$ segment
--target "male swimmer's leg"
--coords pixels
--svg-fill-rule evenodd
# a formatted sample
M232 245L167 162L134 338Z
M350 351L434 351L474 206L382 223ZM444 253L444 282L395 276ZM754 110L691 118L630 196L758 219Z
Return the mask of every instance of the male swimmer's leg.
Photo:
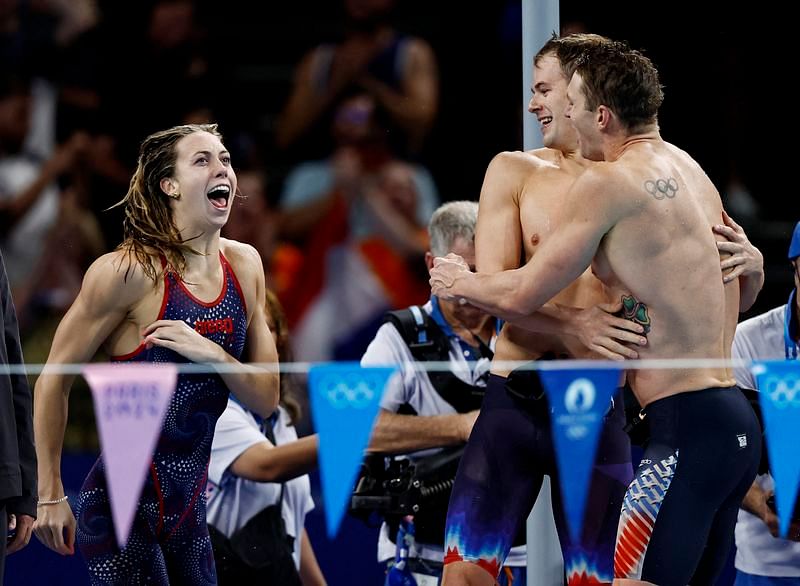
M751 410L737 389L709 389L671 396L648 406L647 414L651 422L652 439L625 497L615 557L616 578L643 581L665 586L704 586L714 581L695 582L696 572L701 567L707 581L721 568L727 556L723 542L709 550L707 544L727 529L732 535L735 518L730 505L741 498L754 477L760 455L760 432Z
M709 512L704 499L696 497L680 479L682 454L671 444L660 443L654 438L643 455L642 460L626 493L620 517L615 556L615 584L646 584L651 580L660 586L686 586L700 557L713 517ZM694 518L691 532L686 531L685 522L686 518Z
M761 445L761 431L755 416L751 418L752 410L744 396L737 389L732 396L725 396L733 405L732 410L740 416L740 421L752 424L747 433L749 461L744 458L744 453L740 451L731 466L738 467L742 472L740 482L720 506L713 522L701 560L690 583L694 586L713 585L722 571L733 546L735 526L740 506L756 475L760 461ZM744 428L745 423L738 424Z
M715 585L718 576L720 575L733 547L735 526L741 501L745 493L734 495L726 501L717 513L707 539L707 544L696 570L689 583L693 586Z
M505 389L506 379L492 375L481 410L460 463L448 510L445 544L445 563L442 584L453 586L493 584L517 534L521 530L538 494L542 480L541 463L536 451L540 438L551 433L547 424L548 410L543 399L533 406L510 396Z
M613 586L635 586L642 585L673 586L713 586L725 563L731 548L734 535L733 531L741 497L737 500L733 507L726 505L709 524L707 520L709 507L714 503L706 502L699 509L695 507L701 500L692 500L694 495L683 491L673 492L675 488L670 488L670 498L674 497L677 505L683 492L683 513L675 516L677 523L665 522L661 519L671 520L673 516L672 511L665 505L659 514L659 521L650 543L651 551L664 552L657 559L649 552L646 558L647 568L642 574L653 581L626 579L616 579ZM658 543L657 534L663 536L672 535L668 546ZM716 544L709 549L704 547L704 543ZM693 516L695 523L684 522ZM691 566L696 566L696 571L691 574ZM702 518L702 524L698 522Z
M709 586L714 585L724 566L733 545L734 535L734 528L740 504L745 493L736 493L727 500L720 509L715 518L707 537L707 544L693 577L687 582L692 586ZM614 586L629 586L650 585L654 583L636 580L621 579L613 581Z
M564 514L558 474L553 476L553 508L563 555L567 586L593 586L612 583L614 576L614 552L620 511L626 490L633 476L629 435L624 431L625 419L621 393L617 394L611 410L605 417L598 443L597 452L587 499L581 540L578 544L571 541Z

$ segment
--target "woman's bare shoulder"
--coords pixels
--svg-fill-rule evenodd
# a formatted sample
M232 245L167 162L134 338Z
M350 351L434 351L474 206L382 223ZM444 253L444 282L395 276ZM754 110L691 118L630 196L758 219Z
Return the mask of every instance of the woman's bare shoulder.
M146 274L144 269L134 255L123 249L118 249L98 257L89 268L84 277L81 293L90 301L104 305L110 304L115 305L121 304L128 305L134 303L153 290L154 280ZM156 259L156 266L160 268L160 262Z

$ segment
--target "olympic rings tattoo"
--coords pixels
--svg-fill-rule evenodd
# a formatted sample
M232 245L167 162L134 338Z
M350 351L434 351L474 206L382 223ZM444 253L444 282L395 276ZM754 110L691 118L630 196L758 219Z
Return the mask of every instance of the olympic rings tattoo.
M672 176L667 179L647 180L644 185L646 191L650 194L657 200L662 200L665 198L674 198L678 190L678 183Z

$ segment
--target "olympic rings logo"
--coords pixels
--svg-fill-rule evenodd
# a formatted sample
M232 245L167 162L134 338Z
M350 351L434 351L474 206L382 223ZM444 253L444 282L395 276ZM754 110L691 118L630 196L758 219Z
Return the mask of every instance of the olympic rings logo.
M674 198L678 189L678 183L672 176L667 179L657 179L656 181L648 180L646 181L644 186L647 192L657 200L662 200L665 198Z
M585 425L575 424L573 425L569 425L565 430L565 435L570 439L574 441L581 440L587 436L589 432L589 427Z
M336 409L342 409L348 407L362 409L366 407L373 402L376 393L375 388L375 381L370 381L363 378L350 376L345 378L339 377L333 377L324 382L323 394L329 403Z
M800 408L800 377L795 375L791 376L782 376L772 375L765 377L761 390L768 395L773 404L778 408L782 409L791 406L791 407Z

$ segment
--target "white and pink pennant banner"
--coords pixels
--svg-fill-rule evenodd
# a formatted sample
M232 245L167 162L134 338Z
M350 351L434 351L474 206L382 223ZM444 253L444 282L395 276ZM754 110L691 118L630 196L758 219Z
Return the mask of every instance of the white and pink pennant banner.
M177 379L177 367L172 364L91 364L82 369L92 391L113 520L118 543L121 549L126 544L146 475L159 434L164 416L175 390Z

